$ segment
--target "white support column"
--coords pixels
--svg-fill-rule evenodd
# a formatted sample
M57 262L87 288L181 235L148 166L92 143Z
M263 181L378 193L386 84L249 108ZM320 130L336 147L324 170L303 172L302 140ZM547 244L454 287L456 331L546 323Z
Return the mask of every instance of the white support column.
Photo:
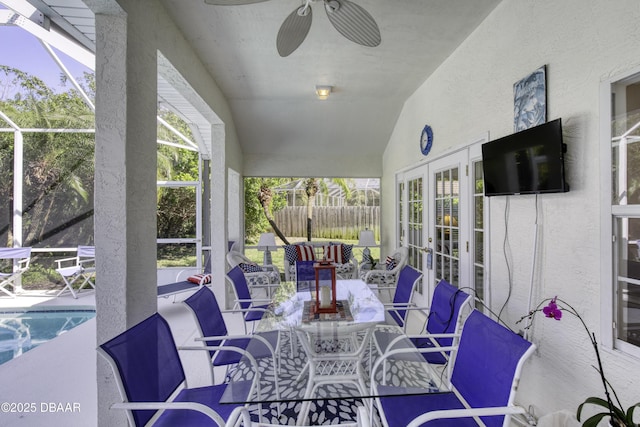
M23 192L24 170L24 158L23 135L21 131L18 130L14 132L14 164L13 201L13 246L22 246L23 242L23 234L22 230L23 222Z
M225 158L225 136L224 125L220 124L213 124L211 133L212 143L212 151L210 164L211 190L211 251L213 286L216 296L219 300L223 299L223 306L228 307L225 276L226 272L227 234L227 223L226 219L227 205L226 182L227 174Z
M13 194L13 247L21 247L23 244L23 193L24 171L24 154L23 133L17 129L14 133L14 171ZM20 293L22 290L22 278L19 278L16 282L14 293Z
M156 123L157 75L156 52L145 39L145 34L136 33L128 26L125 14L121 12L112 14L96 13L96 137L95 160L95 227L97 286L96 300L97 316L97 344L101 344L157 311L156 254ZM127 425L121 411L109 410L110 404L119 400L111 368L97 355L98 399L98 411L97 422L99 426Z

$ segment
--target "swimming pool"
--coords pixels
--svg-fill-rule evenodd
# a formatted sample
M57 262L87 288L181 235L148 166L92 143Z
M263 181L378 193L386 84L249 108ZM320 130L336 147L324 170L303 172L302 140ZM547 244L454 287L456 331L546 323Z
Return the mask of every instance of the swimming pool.
M95 308L90 306L62 307L47 306L43 307L0 309L0 365L46 342L95 317Z

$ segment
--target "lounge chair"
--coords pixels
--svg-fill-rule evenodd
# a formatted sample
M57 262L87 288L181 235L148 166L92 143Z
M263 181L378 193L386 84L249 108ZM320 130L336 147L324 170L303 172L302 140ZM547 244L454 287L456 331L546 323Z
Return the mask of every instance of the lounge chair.
M95 246L77 246L77 255L73 257L56 260L57 266L56 270L61 276L66 286L56 295L59 296L68 291L76 300L81 290L87 286L95 290ZM77 282L82 282L76 291L72 286Z
M178 280L181 274L180 272L176 278L176 282L159 286L157 287L158 297L166 298L170 296L174 296L174 303L175 301L175 296L181 293L194 291L211 282L211 262L210 257L208 257L202 274L194 275L185 280Z
M31 247L22 247L20 248L0 248L0 261L5 261L2 263L11 263L11 268L7 266L6 270L0 272L0 290L9 296L14 298L16 297L15 290L17 286L16 283L23 273L29 268L31 251ZM12 291L10 291L6 288L10 286L12 287Z

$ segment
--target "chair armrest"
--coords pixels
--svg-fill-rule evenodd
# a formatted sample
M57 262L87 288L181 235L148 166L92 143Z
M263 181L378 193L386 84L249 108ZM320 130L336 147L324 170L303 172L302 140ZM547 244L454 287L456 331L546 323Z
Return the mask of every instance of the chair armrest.
M436 338L458 338L462 335L459 333L440 333L438 334L416 334L408 335L402 334L390 341L387 347L387 351L392 350L395 345L400 342L406 339L430 339L432 340ZM440 349L443 347L436 347Z
M269 278L268 271L257 271L255 272L244 272L245 277L248 279L258 277L260 277L264 279L268 282L269 282Z
M79 264L83 266L86 264L90 264L95 265L95 258L86 258L88 259L83 259L78 261L78 265Z
M406 310L412 308L412 307L416 309L425 309L425 307L418 307L414 304L416 303L409 302L407 303L383 303L385 310L401 309Z
M271 344L267 339L262 336L258 334L246 334L244 335L235 335L219 336L197 337L193 339L196 341L211 341L216 340L239 339L255 339L265 345L270 350L271 354L275 357L275 350ZM229 348L224 346L219 346L223 348Z
M125 402L121 403L115 403L109 408L113 409L134 410L158 410L162 409L183 410L193 410L204 414L215 422L218 426L225 426L225 421L221 416L211 408L203 404L194 402Z
M458 350L458 346L449 346L445 347L438 347L416 348L401 348L389 350L380 356L375 362L371 371L371 378L375 378L375 374L378 369L387 359L396 355L405 354L414 354L419 353L423 354L428 353L433 353L446 351L455 352ZM373 380L371 384L372 390L375 384ZM425 362L425 366L429 364Z
M249 308L243 309L239 308L235 309L221 311L221 313L232 313L230 314L237 313L260 312L262 312L266 313L270 311L267 309L255 307L251 307Z
M527 412L523 407L515 406L507 406L503 407L470 408L461 409L439 410L428 412L415 418L409 423L407 427L418 427L430 421L437 419L464 418L471 417L478 417L500 415L506 415L523 414Z
M68 258L58 259L54 261L58 264L57 269L64 268L62 264L67 263L71 263L72 261L74 266L75 265L79 264L78 259L77 257L70 257ZM69 267L73 265L71 265L66 266Z
M254 383L259 385L260 377L260 373L257 362L251 353L241 348L232 346L208 346L183 346L177 347L178 350L183 351L209 351L207 352L216 351L223 351L234 352L240 354L248 360L251 364L254 371Z
M259 303L263 303L268 304L272 302L272 300L267 298L262 298L258 299L236 299L235 302L238 303L253 303L251 304Z
M395 276L396 274L397 273L392 270L390 270L378 269L375 268L370 270L365 274L363 281L364 280L366 283L369 278L369 277L382 276Z
M259 266L264 270L262 271L273 271L279 274L280 274L278 267L272 264L267 264Z

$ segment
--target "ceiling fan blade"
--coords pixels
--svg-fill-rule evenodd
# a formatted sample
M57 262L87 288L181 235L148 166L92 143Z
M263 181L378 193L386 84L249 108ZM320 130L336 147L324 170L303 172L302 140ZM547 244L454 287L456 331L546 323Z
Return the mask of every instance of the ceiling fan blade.
M380 31L376 22L370 14L362 7L348 0L325 0L325 10L330 21L339 33L348 39L354 42L365 46L372 47L378 46L381 42L381 38Z
M278 52L282 58L289 55L299 47L306 37L311 26L312 20L312 8L307 5L296 8L285 20L279 30L276 42Z
M257 3L266 1L268 0L204 0L204 4L215 5L225 6L230 5L243 5Z

